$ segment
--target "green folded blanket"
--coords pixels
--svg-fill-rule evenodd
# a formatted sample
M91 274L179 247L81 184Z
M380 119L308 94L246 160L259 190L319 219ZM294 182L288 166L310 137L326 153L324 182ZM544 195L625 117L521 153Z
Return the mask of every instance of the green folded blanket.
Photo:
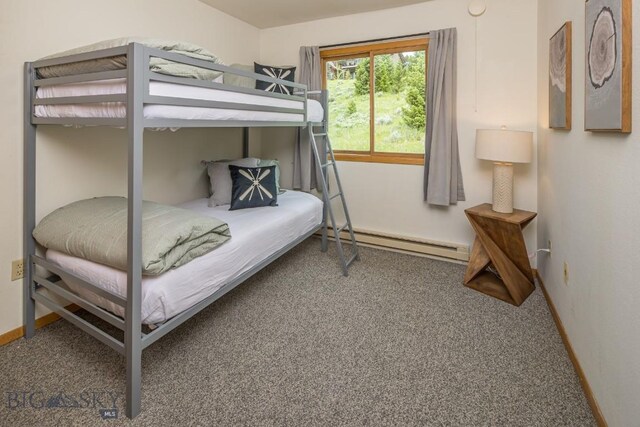
M127 37L104 41L51 55L40 59L48 59L90 52L110 48L124 46L134 42L150 47L166 51L185 55L193 58L220 64L219 59L213 54L202 47L188 43L137 37ZM125 69L127 64L127 57L123 55L114 57L97 59L39 68L38 75L42 78L49 78L70 75ZM213 80L220 76L221 72L210 70L166 60L161 58L150 57L150 69L161 74L207 80Z
M47 248L127 271L127 199L122 197L101 197L72 203L56 210L45 217L34 230L33 235L37 242ZM158 275L172 268L180 266L215 249L231 238L229 228L227 224L215 218L201 215L190 210L144 201L143 205L142 222L142 263L143 275Z

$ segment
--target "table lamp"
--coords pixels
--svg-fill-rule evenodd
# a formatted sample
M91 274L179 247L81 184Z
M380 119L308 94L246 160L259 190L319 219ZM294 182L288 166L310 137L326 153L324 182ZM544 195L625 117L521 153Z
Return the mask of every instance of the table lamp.
M529 163L532 159L533 132L507 130L505 126L501 129L478 129L476 135L476 145L475 150L476 158L494 162L493 179L493 211L501 213L513 213L513 163Z

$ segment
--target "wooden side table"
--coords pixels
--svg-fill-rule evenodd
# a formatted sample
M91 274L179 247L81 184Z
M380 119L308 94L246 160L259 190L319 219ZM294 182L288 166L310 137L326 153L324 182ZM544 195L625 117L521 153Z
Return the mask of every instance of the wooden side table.
M510 214L506 214L494 212L490 204L484 204L465 210L465 212L476 233L476 236L464 281L465 286L515 305L520 306L535 288L533 273L529 260L522 231L536 216L535 212L516 210ZM491 266L495 268L497 275L487 269Z

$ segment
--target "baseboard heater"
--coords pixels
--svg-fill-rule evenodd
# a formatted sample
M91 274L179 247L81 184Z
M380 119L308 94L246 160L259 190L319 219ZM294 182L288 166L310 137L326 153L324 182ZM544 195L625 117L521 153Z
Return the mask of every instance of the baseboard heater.
M362 229L354 228L355 237L357 242L364 246L368 246L416 255L434 257L449 260L465 262L469 261L469 245L441 242L418 238L398 235ZM341 240L348 242L350 240L348 231L342 231L340 235ZM333 239L331 227L329 228L329 237Z

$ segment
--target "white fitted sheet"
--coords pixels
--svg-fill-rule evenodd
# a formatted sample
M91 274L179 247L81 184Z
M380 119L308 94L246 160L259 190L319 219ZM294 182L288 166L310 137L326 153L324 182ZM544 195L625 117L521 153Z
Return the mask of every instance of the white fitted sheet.
M184 203L180 207L221 219L229 224L232 238L217 249L182 266L168 271L158 276L142 276L142 323L147 324L161 323L187 309L209 296L224 285L259 263L275 252L319 225L322 219L322 202L315 196L303 192L287 191L278 197L278 206L229 211L229 205L210 208L206 198ZM96 285L126 298L126 272L49 249L45 257L53 263ZM117 305L84 289L72 281L65 281L69 287L87 300L120 316L124 315L123 309Z
M215 89L152 81L149 87L150 95L204 100L289 108L302 110L300 114L290 113L264 112L243 110L177 106L165 105L145 105L144 110L144 117L150 119L224 120L253 121L301 121L305 118L302 112L305 106L303 102ZM36 105L35 112L36 117L51 118L126 118L126 104L121 102L60 105ZM59 97L117 94L126 93L126 79L114 79L41 87L37 89L36 98L43 99ZM318 122L322 121L324 114L323 106L317 101L309 99L307 104L308 112L307 121Z

